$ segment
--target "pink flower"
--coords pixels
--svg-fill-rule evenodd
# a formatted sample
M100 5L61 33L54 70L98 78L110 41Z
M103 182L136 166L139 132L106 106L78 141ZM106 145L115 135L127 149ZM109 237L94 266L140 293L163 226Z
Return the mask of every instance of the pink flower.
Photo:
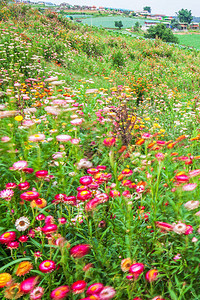
M115 145L116 141L117 140L113 137L114 138L108 138L104 139L103 144L108 147L110 147L114 145Z
M178 254L174 256L173 260L176 260L174 261L181 259L181 255L179 254Z
M197 186L197 184L195 183L191 183L187 184L183 186L182 185L182 190L187 191L193 191Z
M25 161L18 161L14 163L12 167L13 170L22 170L28 166L28 163Z
M5 201L10 201L12 197L14 194L13 190L7 189L0 191L0 198L7 200Z
M75 139L75 138L71 140L71 143L75 145L79 144L80 143L80 139Z
M15 183L7 183L6 185L6 189L13 189L17 187L17 184Z
M67 135L63 135L65 134L56 136L57 141L63 142L67 142L71 140L71 136Z
M86 294L89 295L98 294L102 291L103 287L104 287L102 283L95 283L91 285L90 285L87 290Z
M116 190L111 190L109 194L111 198L112 197L113 198L120 197L120 192Z
M199 201L194 201L193 200L186 202L184 205L184 207L188 210L193 210L199 207Z
M45 140L45 135L43 134L38 134L40 133L29 136L28 140L32 142L38 142L44 140Z
M86 244L81 244L77 245L71 248L70 251L70 255L74 257L75 258L80 258L84 256L90 252L90 245Z
M28 293L32 291L37 283L38 283L38 276L33 276L35 277L30 277L21 282L20 287L23 293L27 294Z
M0 237L0 243L2 244L6 244L15 240L16 236L16 233L14 231L11 231L3 233Z
M69 122L74 126L77 126L82 124L84 120L82 118L78 118L76 119L75 119Z
M90 176L84 176L82 177L81 177L79 181L81 185L87 186L91 184L93 180L94 179Z
M6 136L5 136L1 138L1 141L5 143L5 142L9 142L10 141L10 137Z
M188 176L184 174L179 174L181 175L176 175L175 178L178 182L183 183L189 181L189 177Z
M47 224L42 228L42 232L46 235L51 234L57 231L58 228L56 224L49 224L51 223Z
M162 222L157 221L156 224L156 226L163 230L168 231L174 230L173 229L174 226L168 223Z
M192 240L192 242L196 243L198 240L196 237L193 237Z
M87 202L87 204L85 206L85 210L86 212L91 211L95 209L97 205L101 203L101 200L96 197Z
M15 241L11 241L13 242L9 242L7 245L7 248L10 249L17 249L19 246L19 242Z
M200 169L195 169L197 170L193 170L189 171L189 174L190 178L197 176L199 176L200 174Z
M155 156L158 161L162 161L165 157L166 156L162 153L157 153Z
M34 288L30 294L30 300L40 300L42 297L44 293L44 288L40 287L35 287L37 288Z
M116 294L116 293L115 289L109 286L105 286L102 290L99 295L101 300L108 300L113 298Z
M145 277L147 281L152 282L157 280L158 275L158 271L155 269L151 269L153 270L149 270L146 274Z
M144 264L140 263L136 263L132 265L131 266L129 270L130 273L136 275L140 276L139 275L144 271Z
M70 291L70 290L69 286L65 285L66 286L61 286L57 288L52 291L50 297L55 300L64 299L65 299L67 295Z
M86 287L87 283L83 280L79 280L79 281L74 282L71 287L72 293L74 294L78 294L83 293Z
M54 261L50 260L47 260L43 261L41 264L40 262L39 269L42 273L49 273L55 270L56 269L56 265Z

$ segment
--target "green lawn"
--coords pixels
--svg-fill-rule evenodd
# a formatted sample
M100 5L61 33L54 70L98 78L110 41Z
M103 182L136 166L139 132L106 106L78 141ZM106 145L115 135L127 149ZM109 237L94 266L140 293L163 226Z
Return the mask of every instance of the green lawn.
M127 17L117 16L112 16L108 17L99 17L87 18L83 20L82 21L83 24L93 25L94 26L108 28L115 28L115 21L122 21L123 27L124 28L130 28L133 26L134 26L137 21L141 24L139 25L143 25L146 20L144 19L131 18Z
M187 34L183 35L177 35L179 40L180 45L184 45L193 47L199 49L200 49L200 35L198 34Z

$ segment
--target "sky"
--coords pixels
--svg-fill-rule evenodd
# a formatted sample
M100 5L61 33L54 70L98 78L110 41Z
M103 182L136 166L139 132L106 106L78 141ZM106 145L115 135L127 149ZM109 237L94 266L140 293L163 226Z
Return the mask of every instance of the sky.
M120 8L134 10L132 11L142 10L144 6L150 6L154 14L158 13L167 15L171 15L175 16L175 13L182 9L182 8L187 9L192 11L192 15L195 16L200 16L200 0L51 0L51 2L58 4L65 2L70 4L73 5L77 4L78 5L90 5L90 6L94 5L98 7L101 6L115 8Z

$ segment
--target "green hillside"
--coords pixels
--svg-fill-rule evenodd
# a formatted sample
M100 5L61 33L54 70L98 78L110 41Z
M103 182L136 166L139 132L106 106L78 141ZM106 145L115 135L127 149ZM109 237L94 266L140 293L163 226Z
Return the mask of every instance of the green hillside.
M199 201L200 191L199 184L200 172L199 159L200 119L199 115L200 105L199 90L200 54L198 50L165 43L160 40L146 40L81 24L77 24L51 11L41 12L31 6L18 4L6 4L1 2L0 9L0 158L1 185L0 196L1 217L0 224L0 299L37 299L106 300L110 299L129 300L197 300L199 296L199 248L200 220Z

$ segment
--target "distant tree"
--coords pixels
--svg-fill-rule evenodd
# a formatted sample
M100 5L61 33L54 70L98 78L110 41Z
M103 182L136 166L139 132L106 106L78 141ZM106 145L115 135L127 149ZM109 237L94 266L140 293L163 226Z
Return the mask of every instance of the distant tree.
M148 29L146 34L145 35L146 38L149 38L153 39L158 38L166 42L178 43L178 38L172 33L171 29L167 28L166 27L164 24L161 23L155 26L152 26Z
M138 21L137 21L134 26L133 29L136 33L137 32L140 31L141 27L142 27Z
M178 28L176 29L181 29L181 27L177 19L173 19L171 20L171 24L170 24L172 29Z
M143 10L148 12L151 13L151 7L149 6L145 6L143 9Z
M115 21L115 27L118 27L120 30L123 26L122 21Z
M190 9L189 11L186 9L180 9L182 10L178 11L178 13L176 13L179 20L181 22L185 23L190 24L193 19L193 17Z
M135 17L133 16L136 16L136 14L137 13L133 12L132 11L131 16Z

